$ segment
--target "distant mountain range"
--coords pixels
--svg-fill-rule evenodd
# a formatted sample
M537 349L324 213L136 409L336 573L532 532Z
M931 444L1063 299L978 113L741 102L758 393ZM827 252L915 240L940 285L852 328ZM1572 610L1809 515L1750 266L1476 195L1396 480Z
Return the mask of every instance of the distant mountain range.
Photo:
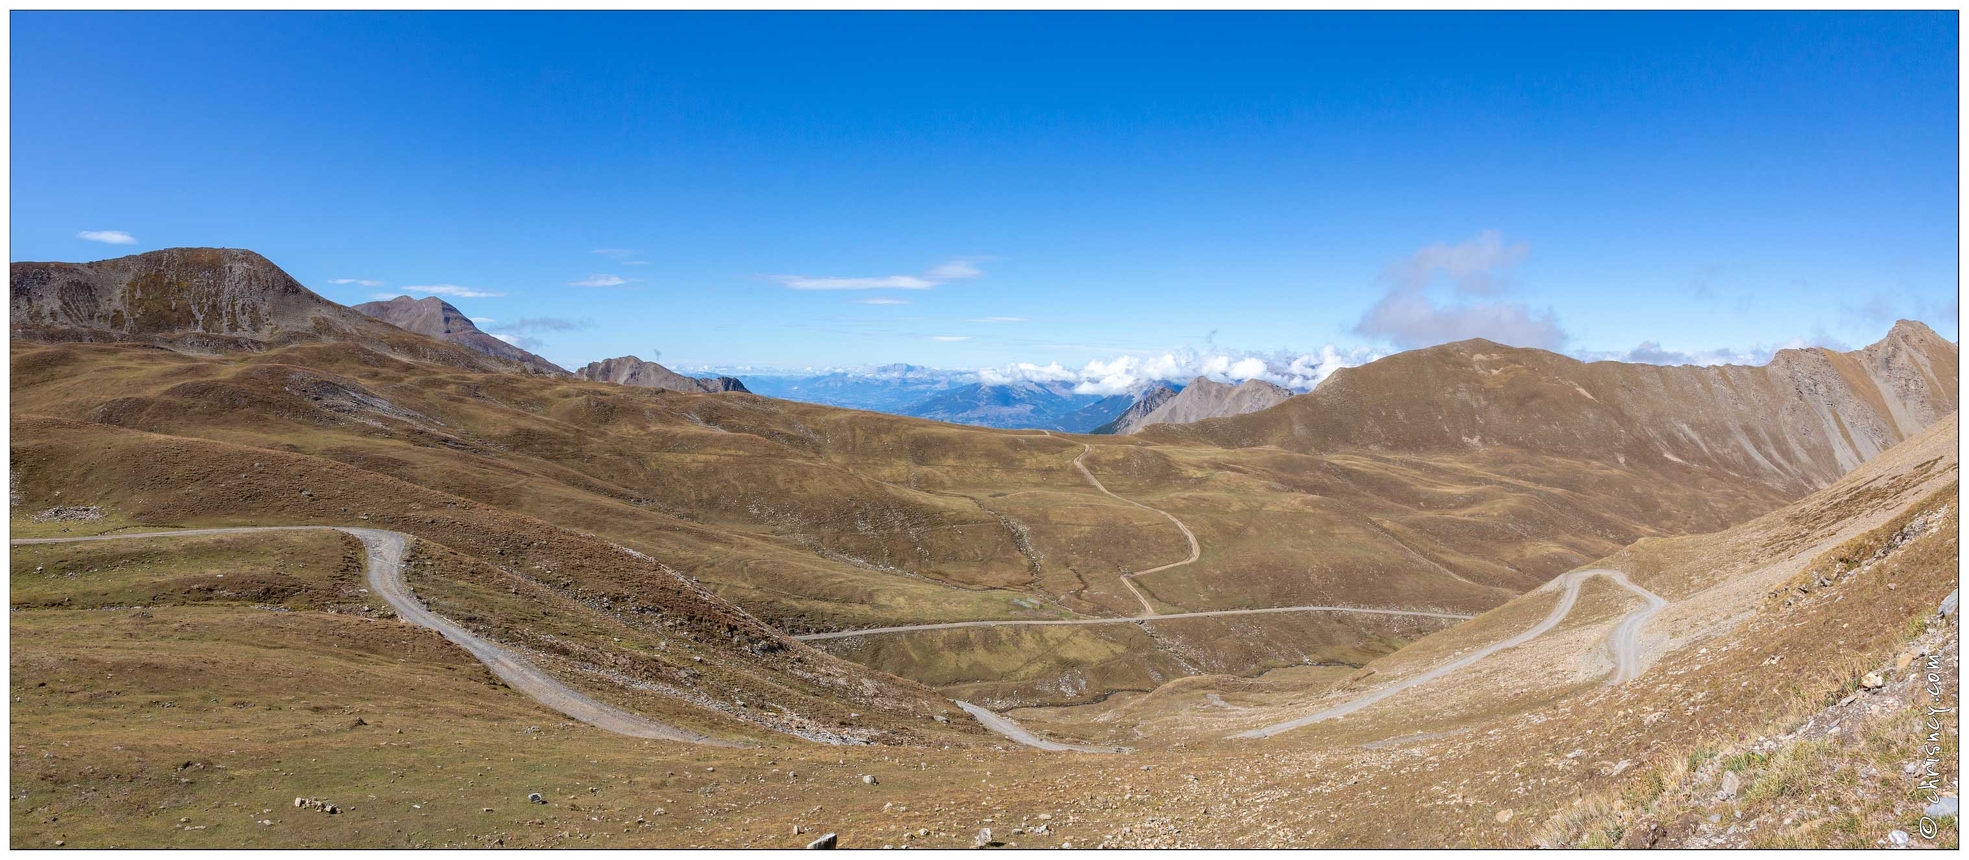
M1103 395L1075 394L1073 383L1016 382L1007 384L974 383L951 389L904 408L901 414L941 421L990 427L1044 429L1075 433L1088 432L1110 421L1134 402L1135 398L1129 394Z
M1272 405L1294 392L1256 379L1233 385L1200 377L1185 385L1157 380L1145 381L1122 393L1078 393L1076 382L992 381L978 371L937 369L902 363L866 368L834 369L812 375L747 373L747 384L753 394L977 426L1013 429L1043 429L1074 433L1131 433L1154 423L1177 423L1242 414ZM1208 385L1154 417L1149 415L1200 381Z
M945 370L898 363L865 368L833 369L812 373L747 373L748 386L752 392L763 396L902 415L903 410L940 393L977 381L975 373Z

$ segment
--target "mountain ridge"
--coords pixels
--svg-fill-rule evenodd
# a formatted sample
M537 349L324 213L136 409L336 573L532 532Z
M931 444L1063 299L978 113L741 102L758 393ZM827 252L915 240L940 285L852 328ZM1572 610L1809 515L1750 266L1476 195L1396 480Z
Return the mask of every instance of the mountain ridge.
M1131 432L1141 425L1142 419L1180 393L1178 388L1164 381L1158 381L1141 393L1129 407L1106 424L1094 429L1091 433L1104 435Z
M367 302L349 306L352 310L415 333L458 344L485 354L518 362L544 372L564 374L568 371L537 355L479 330L474 322L455 306L434 296L416 300L406 295L383 301Z
M1116 419L1116 434L1130 435L1154 424L1183 424L1211 418L1229 417L1259 411L1281 403L1295 394L1291 390L1263 380L1252 378L1233 384L1218 382L1199 376L1186 385L1178 392L1131 420L1124 416Z
M593 381L695 393L709 393L728 392L751 393L740 380L733 377L697 378L679 374L660 364L630 355L593 362L574 372L576 376Z
M479 370L528 370L526 365L392 326L315 294L266 258L250 250L222 248L171 248L85 263L17 262L10 265L10 335L15 339L47 343L85 342L144 343L193 354L265 351L298 344L352 342L411 359Z
M1958 348L1919 322L1902 320L1877 343L1844 353L1817 347L1781 350L1766 366L1661 366L1608 361L1584 362L1548 351L1510 347L1479 339L1404 352L1332 374L1315 390L1258 413L1185 425L1157 425L1141 434L1156 441L1192 441L1236 448L1271 445L1298 452L1347 448L1418 453L1512 447L1624 464L1629 458L1694 464L1742 475L1795 495L1817 489L1956 408Z

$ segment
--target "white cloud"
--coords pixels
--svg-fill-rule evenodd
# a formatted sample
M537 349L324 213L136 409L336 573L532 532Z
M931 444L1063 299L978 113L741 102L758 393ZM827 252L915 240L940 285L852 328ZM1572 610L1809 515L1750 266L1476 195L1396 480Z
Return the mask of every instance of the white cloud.
M519 334L546 331L558 332L584 330L593 326L592 320L577 320L554 317L522 317L518 321L499 326L501 331Z
M871 289L928 289L936 286L937 282L913 276L868 277L864 278L832 277L811 277L795 275L773 276L773 278L789 288L799 290L848 290Z
M968 341L972 339L970 336L938 335L934 336L929 336L930 340L941 342L957 342Z
M401 289L403 293L421 293L463 298L501 297L503 293L456 285L440 284L436 285L420 285L406 286Z
M348 278L330 279L328 283L340 285L353 285L365 287L376 287L383 286L385 282L377 280L358 279Z
M1028 319L1021 317L997 316L999 317L988 317L971 319L970 322L991 323L1003 323L1024 322Z
M530 351L534 351L546 346L545 342L529 336L508 333L494 332L487 332L493 337L513 346Z
M1477 295L1493 294L1503 290L1503 277L1529 254L1528 244L1504 245L1500 230L1485 230L1469 241L1453 246L1438 242L1420 249L1408 259L1391 267L1387 275L1400 286L1418 290L1426 287L1439 272L1451 278L1459 293Z
M793 290L929 289L951 280L979 278L985 273L969 260L954 260L934 267L922 275L896 275L880 277L813 277L801 275L777 275L770 278Z
M1341 349L1329 344L1314 353L1262 352L1219 350L1203 352L1188 348L1156 354L1124 355L1111 360L1093 360L1077 370L1055 362L1044 365L1021 363L976 371L979 381L989 384L1006 384L1018 382L1075 383L1075 393L1106 395L1129 393L1146 384L1157 382L1186 383L1200 376L1227 383L1258 379L1299 391L1309 390L1335 370L1380 358L1381 352L1365 348Z
M941 281L978 278L983 276L985 272L976 265L976 261L959 259L950 261L933 268L926 273L929 278Z
M495 322L496 318L482 317L472 317L468 318L474 323L487 324Z
M1468 297L1499 295L1509 290L1508 273L1530 253L1527 244L1505 245L1500 232L1490 229L1459 245L1432 244L1388 268L1383 275L1387 291L1355 326L1356 333L1385 340L1405 349L1479 337L1517 346L1557 349L1567 338L1552 312L1534 313L1525 303L1473 300ZM1430 293L1440 278L1447 278L1450 291L1446 301Z
M633 249L611 248L594 249L591 253L598 255L616 257L627 257L639 253L639 251Z
M869 298L854 299L850 302L859 304L872 305L907 305L912 303L908 300L895 298L881 297L873 297Z
M138 241L128 233L121 231L85 231L77 232L77 237L86 240L105 243L123 245L134 244Z
M569 282L568 286L583 287L613 287L630 283L635 279L627 279L611 274L595 274L581 280Z

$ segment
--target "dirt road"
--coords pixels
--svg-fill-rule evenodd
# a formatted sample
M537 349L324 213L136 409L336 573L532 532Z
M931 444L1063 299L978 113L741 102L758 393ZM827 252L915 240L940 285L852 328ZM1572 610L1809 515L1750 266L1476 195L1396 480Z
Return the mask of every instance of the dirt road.
M1192 531L1179 519L1170 513L1112 493L1099 480L1083 463L1083 458L1092 451L1091 445L1083 445L1083 452L1072 461L1073 465L1096 490L1119 501L1159 514L1174 524L1181 532L1189 546L1189 556L1183 560L1148 569L1123 574L1120 579L1142 605L1145 615L1157 615L1156 611L1132 580L1137 576L1159 572L1192 563L1200 559L1200 544Z
M1218 610L1111 618L1042 620L996 620L952 622L806 634L791 637L803 641L812 641L925 630L1009 626L1073 626L1157 622L1191 618L1297 612L1332 612L1416 616L1463 620L1475 617L1470 615L1414 610L1396 610L1333 606L1295 606L1232 610Z
M1010 719L980 706L968 702L952 700L961 708L972 715L979 723L1005 737L1024 745L1044 750L1057 752L1112 753L1126 752L1126 749L1067 744L1046 740L1035 735Z
M504 683L555 711L613 733L632 737L730 747L746 746L661 724L595 700L571 688L512 653L427 610L402 581L402 563L411 539L405 534L375 529L313 526L198 529L64 538L22 539L9 541L13 545L264 532L333 528L359 538L367 549L367 580L372 591L382 597L404 620L436 631L481 661Z
M1622 618L1608 637L1616 668L1612 683L1620 683L1639 675L1640 669L1639 630L1644 623L1667 604L1666 600L1632 583L1623 572L1605 569L1594 569L1567 573L1538 589L1561 589L1560 601L1548 616L1528 630L1450 662L1313 714L1236 734L1234 738L1262 738L1355 712L1403 691L1463 669L1495 653L1524 643L1552 629L1569 614L1576 602L1581 585L1592 576L1605 576L1643 598L1647 604Z

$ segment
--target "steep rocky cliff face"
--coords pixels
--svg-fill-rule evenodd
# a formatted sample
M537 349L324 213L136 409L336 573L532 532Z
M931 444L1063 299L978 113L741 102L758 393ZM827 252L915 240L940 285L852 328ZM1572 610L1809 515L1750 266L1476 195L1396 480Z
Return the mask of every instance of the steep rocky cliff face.
M694 393L736 392L749 393L741 381L733 377L695 378L679 374L655 362L646 361L634 356L624 356L591 363L577 371L577 375L585 379L631 386L648 387Z
M1142 420L1179 393L1179 389L1165 382L1156 382L1141 392L1130 406L1111 421L1090 432L1097 434L1121 434L1133 432L1143 426Z
M1583 362L1553 353L1473 340L1408 352L1334 373L1320 388L1269 410L1221 421L1159 426L1148 432L1159 440L1193 439L1231 447L1270 445L1306 452L1353 448L1392 452L1430 453L1504 448L1618 464L1674 462L1727 472L1794 495L1818 489L1957 408L1958 348L1919 322L1901 321L1879 343L1845 354L1821 348L1783 350L1767 366L1668 367L1610 362Z
M1251 413L1276 405L1294 395L1289 389L1257 379L1248 379L1236 385L1220 383L1199 376L1177 393L1125 424L1118 419L1115 433L1132 434L1154 424L1183 424L1211 418L1229 417Z
M142 342L190 353L256 352L300 343L351 342L402 357L480 370L515 370L519 366L398 329L319 296L260 255L243 249L177 248L88 263L23 262L10 265L10 335L16 339L41 342Z
M412 332L458 344L478 352L521 363L539 371L551 373L567 373L564 369L541 357L483 332L459 309L435 297L415 299L405 295L390 300L364 303L351 306L354 311Z

